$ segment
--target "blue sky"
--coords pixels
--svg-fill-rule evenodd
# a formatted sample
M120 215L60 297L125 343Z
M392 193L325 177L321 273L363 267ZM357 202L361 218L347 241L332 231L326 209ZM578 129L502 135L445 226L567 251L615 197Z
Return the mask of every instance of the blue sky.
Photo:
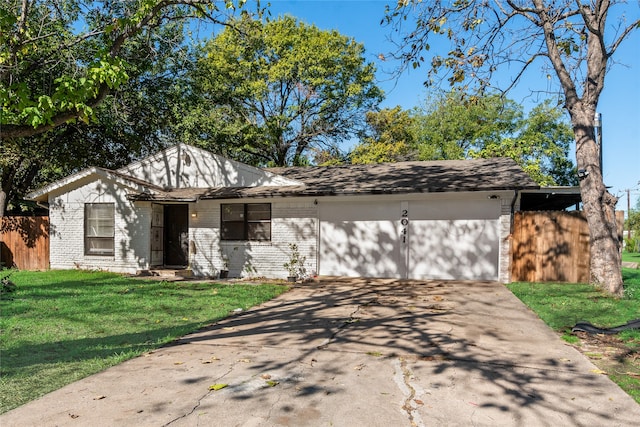
M605 88L600 100L598 111L602 114L603 130L603 161L604 181L614 195L621 196L617 208L626 211L627 203L626 189L631 189L631 203L633 209L640 193L640 29L619 49L614 59L616 63L606 77ZM385 92L386 98L381 107L392 107L399 105L406 110L419 105L425 100L426 92L422 84L425 72L419 68L403 74L397 81L384 71L391 71L395 64L381 61L378 56L393 50L393 45L387 40L392 30L379 24L384 15L385 5L395 1L359 0L270 0L272 17L288 13L309 24L313 24L322 29L334 29L365 45L367 60L374 62L378 68L378 84ZM546 74L530 74L526 81L510 94L510 98L525 105L532 103L531 90L546 90L554 84L547 79ZM640 14L640 7L633 2L626 6L629 19L637 19Z

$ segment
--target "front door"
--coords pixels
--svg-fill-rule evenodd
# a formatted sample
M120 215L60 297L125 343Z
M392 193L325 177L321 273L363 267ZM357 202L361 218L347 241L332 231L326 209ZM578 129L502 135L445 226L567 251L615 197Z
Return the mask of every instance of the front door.
M188 228L188 216L189 208L185 203L180 205L164 205L164 265L169 266L184 267L188 265L188 251L189 247Z

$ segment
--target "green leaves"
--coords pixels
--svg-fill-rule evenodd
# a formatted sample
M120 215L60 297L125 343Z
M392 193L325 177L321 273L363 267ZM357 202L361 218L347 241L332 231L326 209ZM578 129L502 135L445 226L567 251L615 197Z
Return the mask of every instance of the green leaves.
M180 23L192 17L193 9L215 21L224 16L217 2L206 0L142 0L114 2L62 0L54 2L43 0L31 0L24 12L21 2L10 2L0 8L0 102L2 107L0 137L13 138L32 136L79 118L86 122L93 120L95 107L109 95L127 83L131 72L139 72L136 67L142 69L172 43L171 49L183 49ZM241 0L224 2L227 8L234 9L245 2Z
M209 385L209 390L216 391L218 391L229 386L225 383L217 383L210 386Z
M390 162L407 160L414 149L415 145L414 133L412 132L414 125L414 118L408 111L404 111L398 106L392 109L384 109L378 112L367 112L366 119L371 132L363 138L362 142L355 147L350 156L352 164L361 164Z
M424 109L417 109L413 111L403 111L398 107L367 114L367 120L371 130L350 155L352 163L370 163L409 160L449 160L470 158L511 157L540 185L575 185L574 166L568 155L573 138L572 129L565 120L562 110L554 106L548 101L534 108L526 115L522 106L496 95L476 95L454 90L446 94L430 99Z
M381 92L374 84L374 67L363 58L365 47L334 31L322 31L290 17L264 22L243 16L206 45L205 52L200 52L196 70L192 77L194 94L189 114L181 121L197 124L199 142L219 152L223 151L245 162L263 165L303 164L309 148L322 146L328 140L339 141L353 136L364 119L364 113L375 106L381 98Z
M76 77L68 75L62 75L53 80L51 95L35 95L26 83L20 83L0 88L0 102L2 102L1 124L26 123L35 128L42 125L52 123L52 118L63 111L74 111L82 121L88 122L93 116L93 109L90 104L98 94L101 85L105 85L111 89L115 89L127 81L128 76L125 70L125 61L118 59L110 61L102 60L87 68L86 77Z

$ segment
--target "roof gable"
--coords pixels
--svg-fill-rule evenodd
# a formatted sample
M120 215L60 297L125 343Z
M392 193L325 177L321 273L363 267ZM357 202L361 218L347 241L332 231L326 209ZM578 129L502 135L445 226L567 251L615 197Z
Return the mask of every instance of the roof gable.
M90 167L52 183L27 195L27 199L43 202L47 200L50 193L62 193L67 192L93 181L100 179L112 180L122 186L128 188L137 193L145 193L161 191L161 187L155 186L147 182L108 169L97 167Z
M179 144L114 171L97 167L89 168L60 180L30 194L28 198L38 201L46 201L50 193L61 193L100 178L110 179L130 189L129 197L135 200L173 200L228 199L242 197L267 197L420 193L538 189L539 187L514 160L507 158L414 162L385 163L381 164L275 168L260 169L216 155L205 150L184 144Z
M251 187L258 186L271 186L294 185L300 184L294 180L276 175L266 170L250 166L212 153L206 150L181 143L119 169L118 172L143 180L166 189L189 188Z

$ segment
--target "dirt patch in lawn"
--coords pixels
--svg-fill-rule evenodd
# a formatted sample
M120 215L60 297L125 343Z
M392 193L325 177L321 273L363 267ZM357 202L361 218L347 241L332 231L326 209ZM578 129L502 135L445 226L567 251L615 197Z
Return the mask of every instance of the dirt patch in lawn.
M637 341L625 342L616 335L594 334L590 334L582 332L576 332L575 335L581 340L575 346L578 350L590 359L593 364L597 366L602 373L607 375L624 389L640 404L640 345Z

